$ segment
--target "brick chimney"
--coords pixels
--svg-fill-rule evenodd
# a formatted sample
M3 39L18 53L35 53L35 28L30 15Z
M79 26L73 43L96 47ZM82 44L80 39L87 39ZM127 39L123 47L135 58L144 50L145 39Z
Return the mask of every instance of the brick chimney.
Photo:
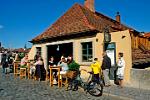
M117 22L121 23L121 18L119 12L117 12L116 19Z
M95 12L94 1L95 0L85 0L84 5L84 6L93 12Z

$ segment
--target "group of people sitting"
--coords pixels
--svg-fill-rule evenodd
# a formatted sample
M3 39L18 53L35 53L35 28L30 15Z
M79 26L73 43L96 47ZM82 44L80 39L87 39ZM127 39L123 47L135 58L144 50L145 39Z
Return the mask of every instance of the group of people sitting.
M35 60L30 62L29 68L30 68L29 72L31 77L34 78L35 76L36 80L45 80L45 77L46 71L44 67L44 63L42 57L40 56L38 56L36 60L35 58ZM28 55L26 54L21 60L21 66L19 67L24 68L28 68L28 65L27 65L29 61L28 59Z
M54 61L56 60L54 58L52 55L49 60L48 65L49 66L48 69L48 76L50 76L50 72L49 67L53 67L58 66L61 68L60 75L66 74L69 69L69 65L74 62L72 57L70 56L69 55L66 59L64 56L61 57L59 62L58 63ZM56 78L57 80L57 73L58 75L57 70L53 69L52 72L55 80ZM54 82L54 84L57 84L57 82Z
M52 66L54 67L57 66L61 67L60 75L65 74L66 74L69 69L68 65L72 63L73 61L73 60L72 56L68 56L66 59L64 56L61 57L59 62L57 63L52 55L50 58L49 57L47 72L49 73L46 73L46 69L44 68L44 64L43 60L41 56L36 56L34 61L31 61L30 64L30 70L29 72L32 78L35 77L37 81L38 80L45 80L47 74L48 78L50 76L50 72L49 67ZM28 59L28 55L26 54L21 60L21 67L25 68L29 68L28 67L27 63L29 62ZM55 80L57 78L57 74L58 74L57 70L53 69L55 70L52 70L52 72Z

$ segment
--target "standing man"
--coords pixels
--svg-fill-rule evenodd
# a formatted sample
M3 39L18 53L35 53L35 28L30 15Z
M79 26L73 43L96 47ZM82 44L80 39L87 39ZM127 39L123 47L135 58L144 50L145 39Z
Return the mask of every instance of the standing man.
M8 67L7 58L7 52L4 52L2 55L1 62L3 70L3 73L6 73L6 68Z
M1 66L2 55L2 51L0 51L0 64Z
M104 82L106 87L110 86L109 73L109 71L111 67L111 59L108 57L106 52L103 52L102 56L103 55L102 67L101 65L101 67L103 72L104 78Z
M122 89L123 85L124 73L125 66L125 62L123 57L123 53L119 53L118 57L119 57L117 64L118 67L117 72L117 76L119 84L119 85Z

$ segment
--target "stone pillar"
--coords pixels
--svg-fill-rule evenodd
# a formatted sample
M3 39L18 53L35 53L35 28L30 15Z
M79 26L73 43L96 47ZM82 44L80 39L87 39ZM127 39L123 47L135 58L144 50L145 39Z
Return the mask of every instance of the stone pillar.
M81 59L80 60L81 56L81 54L80 51L81 53L80 47L81 49L80 44L80 42L76 40L73 42L73 58L76 62L80 63Z
M47 62L47 47L48 46L44 45L42 47L42 57L44 62L44 66L47 71L47 65L48 67Z

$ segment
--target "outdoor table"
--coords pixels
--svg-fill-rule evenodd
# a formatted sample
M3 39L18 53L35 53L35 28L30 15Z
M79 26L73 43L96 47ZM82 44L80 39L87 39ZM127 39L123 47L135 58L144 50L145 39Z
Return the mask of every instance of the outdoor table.
M50 86L53 86L53 75L52 70L54 70L54 69L58 71L58 87L60 87L60 66L55 66L57 67L51 66L49 67L50 71Z

